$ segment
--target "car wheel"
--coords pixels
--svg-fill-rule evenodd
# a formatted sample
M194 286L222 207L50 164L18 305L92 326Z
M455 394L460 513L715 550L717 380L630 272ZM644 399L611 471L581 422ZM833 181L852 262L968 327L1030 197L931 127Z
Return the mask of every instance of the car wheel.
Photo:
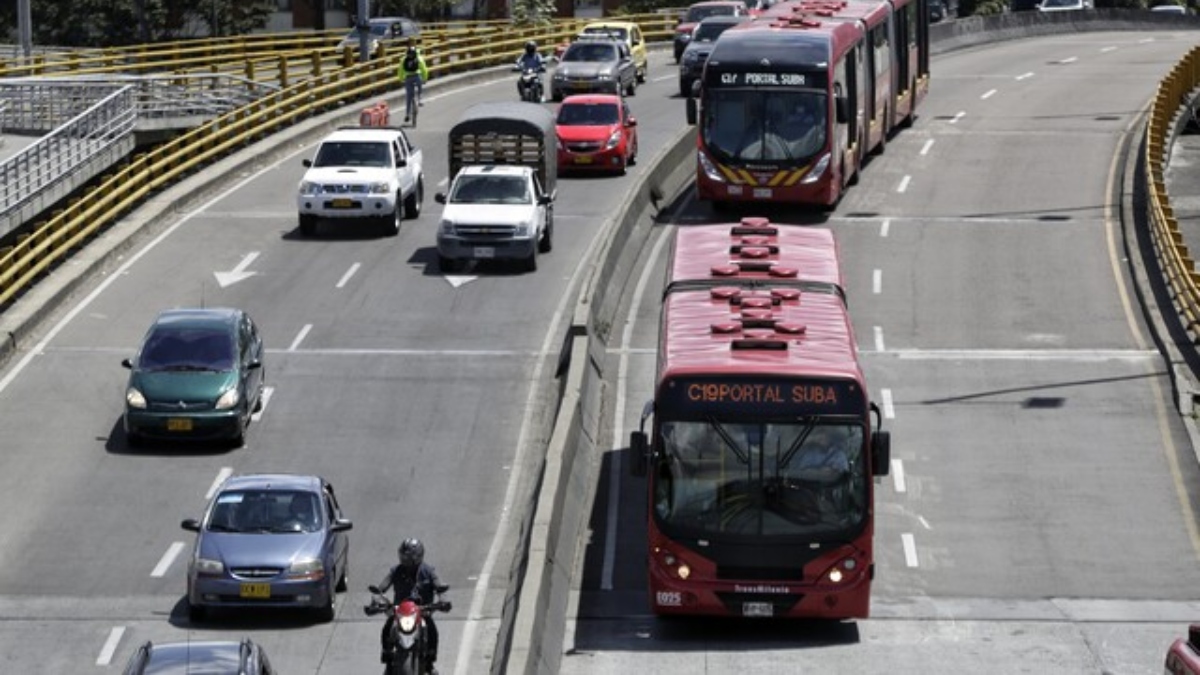
M423 176L418 176L416 187L411 195L404 201L405 217L409 219L416 219L420 216L423 200Z
M632 151L628 158L627 162L630 166L636 164L637 157L638 151L638 146L637 142L636 137L632 140L631 147L632 145Z
M637 78L635 77L630 80L630 81L627 93L628 96L632 96L636 95L637 83Z
M239 426L239 429L231 439L229 443L232 448L242 448L245 444L245 426Z
M339 593L345 593L348 589L348 574L346 569L344 567L335 587L335 591ZM348 560L346 564L348 565Z
M638 70L637 79L639 83L645 83L648 78L648 62L642 68Z
M680 79L680 97L686 98L690 95L691 89L691 82Z
M627 173L628 157L622 157L617 170L618 175L624 175Z
M317 224L317 220L315 216L309 215L299 215L299 227L301 234L307 237L313 236L316 234Z
M315 612L318 622L323 623L328 623L334 620L336 611L335 600L335 593L333 587L329 587L327 595L327 601L321 606L317 608Z
M536 272L538 267L538 251L541 246L535 246L533 251L531 253L523 262L524 271L529 272Z
M398 235L404 215L404 206L401 193L397 193L397 200L393 212L390 216L384 218L381 223L383 235L388 237L392 237Z
M201 622L207 617L207 609L203 606L193 604L189 602L188 607L188 616L189 622L196 624Z

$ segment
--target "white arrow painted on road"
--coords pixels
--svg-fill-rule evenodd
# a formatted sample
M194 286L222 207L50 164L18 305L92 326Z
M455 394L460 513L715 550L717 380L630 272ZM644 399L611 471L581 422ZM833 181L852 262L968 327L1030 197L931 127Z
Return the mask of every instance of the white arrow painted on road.
M455 289L477 279L477 276L465 276L445 275L445 278Z
M251 252L244 257L238 265L228 272L213 272L220 286L223 288L255 275L257 272L249 272L245 269L261 254L258 252Z

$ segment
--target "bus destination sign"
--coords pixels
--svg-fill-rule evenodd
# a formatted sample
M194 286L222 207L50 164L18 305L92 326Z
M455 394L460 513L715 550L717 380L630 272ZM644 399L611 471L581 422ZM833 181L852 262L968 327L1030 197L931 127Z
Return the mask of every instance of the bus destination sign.
M864 410L864 399L860 388L854 381L820 379L738 378L713 376L677 378L665 382L660 389L657 403L661 411L669 411L674 415L729 413L769 416L807 414L861 414Z
M819 73L783 72L761 71L724 71L714 73L708 78L710 84L715 84L720 87L798 87L823 88L826 80L825 74Z

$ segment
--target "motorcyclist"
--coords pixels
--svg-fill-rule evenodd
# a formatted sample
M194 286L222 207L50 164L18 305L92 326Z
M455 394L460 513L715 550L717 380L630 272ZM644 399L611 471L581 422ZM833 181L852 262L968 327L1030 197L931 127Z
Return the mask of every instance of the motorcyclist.
M539 100L541 100L544 89L541 74L545 72L545 61L538 51L536 42L532 40L525 42L524 52L517 61L518 70L523 74L527 71L531 70L539 74L536 80L537 91ZM521 94L522 82L520 78L517 83L518 89L518 93Z
M390 587L394 589L394 604L400 604L403 600L410 599L422 605L428 605L438 600L437 596L444 589L433 567L424 563L424 545L418 538L407 538L401 544L398 550L399 564L392 567L377 588L384 595ZM427 671L436 674L434 666L437 658L439 633L431 612L423 614L427 632ZM391 640L391 632L395 617L390 612L381 634L381 662L388 663L392 660L394 646Z

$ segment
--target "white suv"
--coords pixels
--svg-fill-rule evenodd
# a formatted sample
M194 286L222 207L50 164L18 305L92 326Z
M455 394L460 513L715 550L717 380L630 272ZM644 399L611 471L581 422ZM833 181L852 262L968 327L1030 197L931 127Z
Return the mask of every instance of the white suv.
M302 162L307 170L299 186L297 198L300 232L306 236L315 235L319 221L378 222L387 236L398 234L402 218L418 218L422 206L424 185L421 150L412 145L402 129L391 127L344 127L331 134L320 143L313 159Z

